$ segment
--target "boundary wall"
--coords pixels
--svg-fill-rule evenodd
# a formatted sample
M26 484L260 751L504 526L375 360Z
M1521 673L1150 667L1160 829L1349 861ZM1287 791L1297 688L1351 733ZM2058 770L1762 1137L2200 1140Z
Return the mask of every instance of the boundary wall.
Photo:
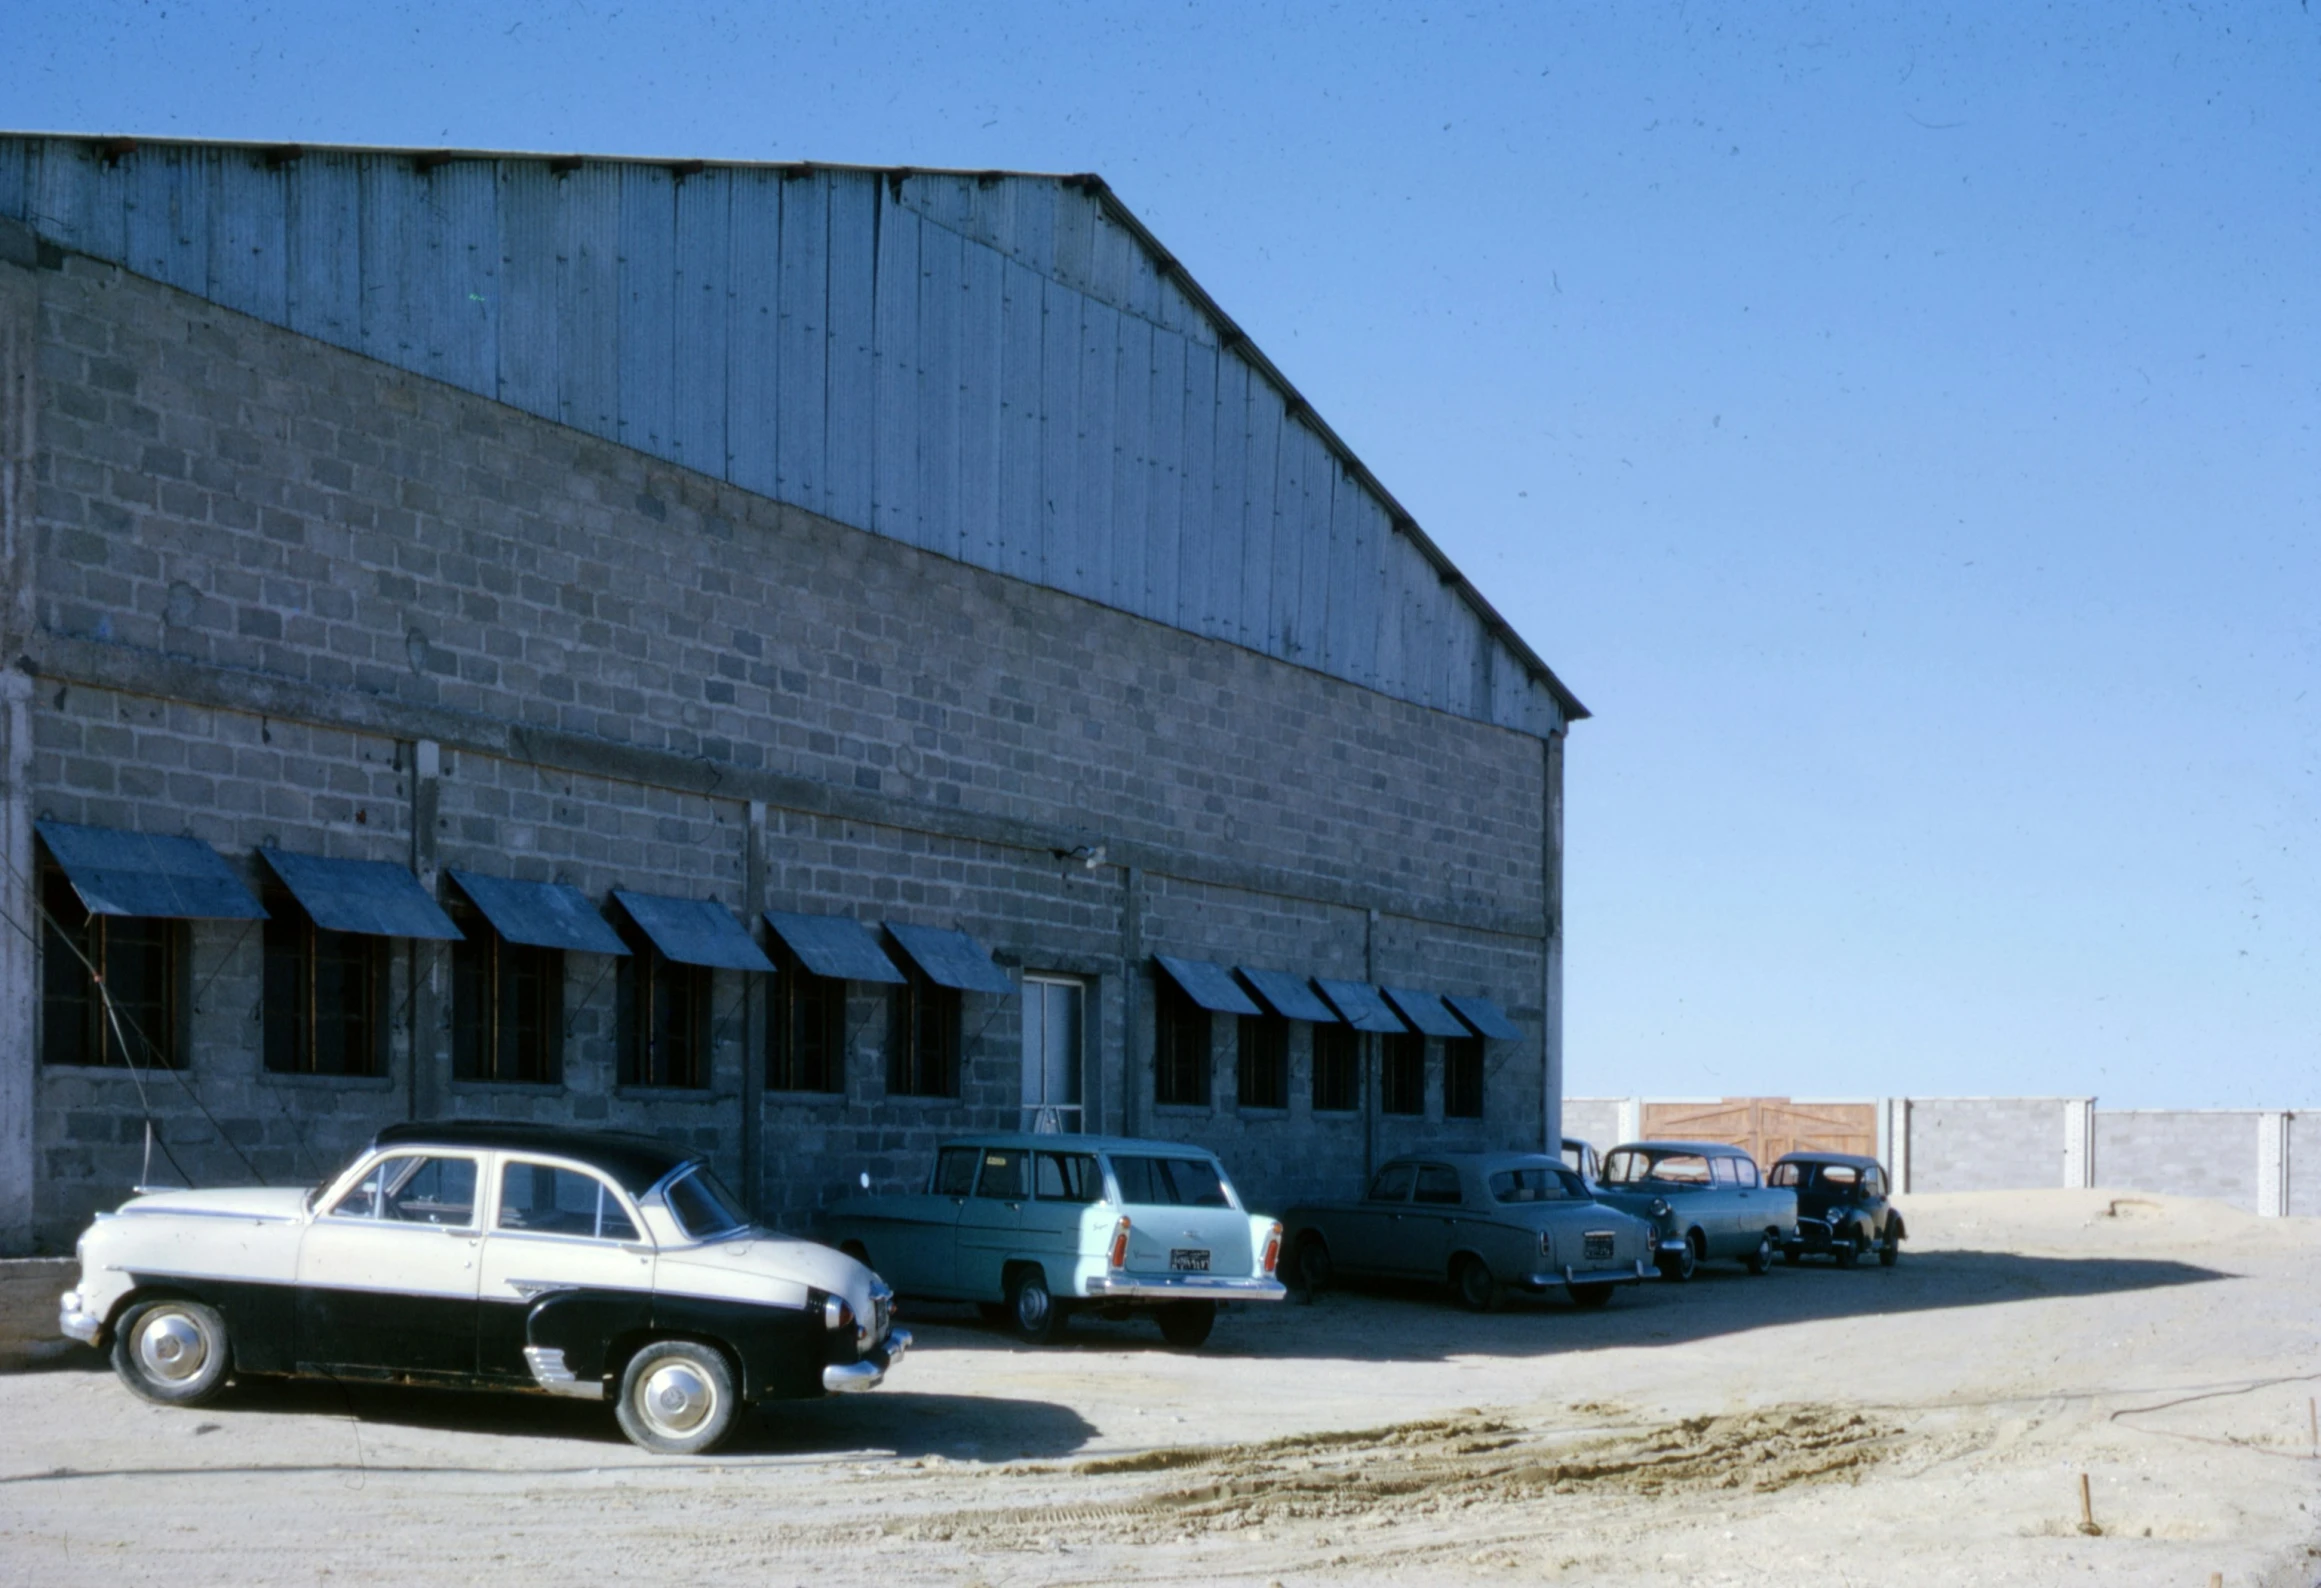
M2321 1109L2101 1109L2093 1097L1904 1097L1795 1100L1817 1108L1862 1110L1874 1116L1876 1152L1903 1193L2078 1187L2210 1198L2261 1216L2321 1216ZM1564 1100L1564 1131L1602 1147L1643 1136L1647 1110L1678 1104L1704 1108L1721 1103L1790 1103L1790 1099L1572 1098Z

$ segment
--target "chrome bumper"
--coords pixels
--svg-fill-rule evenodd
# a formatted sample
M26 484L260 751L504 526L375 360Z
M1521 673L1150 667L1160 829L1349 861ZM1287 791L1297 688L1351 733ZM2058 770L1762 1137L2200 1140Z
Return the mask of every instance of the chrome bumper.
M59 1327L62 1334L81 1343L94 1343L103 1331L104 1321L102 1317L84 1310L83 1300L77 1291L68 1291L59 1298Z
M824 1391L835 1394L863 1392L878 1387L883 1381L886 1371L902 1359L912 1344L912 1337L908 1330L890 1329L883 1343L854 1363L826 1365L821 1373Z
M1524 1276L1520 1283L1527 1289L1542 1290L1558 1284L1568 1287L1601 1284L1622 1284L1639 1282L1658 1275L1648 1259L1638 1259L1628 1265L1604 1269L1578 1270L1568 1265L1555 1272L1536 1272Z
M1163 1301L1214 1300L1279 1301L1287 1296L1287 1288L1281 1281L1268 1277L1253 1278L1199 1273L1177 1274L1107 1274L1086 1280L1085 1297L1098 1300L1156 1300Z
M1655 1243L1655 1250L1677 1255L1687 1249L1688 1241L1684 1236L1670 1235L1659 1238Z

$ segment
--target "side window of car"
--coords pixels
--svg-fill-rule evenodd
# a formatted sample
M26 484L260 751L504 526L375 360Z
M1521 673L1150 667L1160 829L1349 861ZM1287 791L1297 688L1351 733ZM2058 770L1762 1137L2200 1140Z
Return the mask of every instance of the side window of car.
M1123 1203L1127 1205L1169 1204L1173 1198L1157 1159L1138 1157L1118 1157L1113 1159L1113 1169Z
M1462 1199L1457 1171L1447 1165L1422 1165L1417 1171L1413 1200L1418 1203L1433 1205L1459 1205Z
M1799 1183L1798 1165L1785 1163L1775 1165L1769 1176L1769 1183L1775 1187L1796 1187Z
M330 1217L378 1220L463 1228L473 1224L477 1169L475 1159L400 1154L383 1159L330 1210Z
M981 1151L971 1147L950 1147L942 1149L939 1155L933 1185L933 1195L964 1197L971 1192Z
M1221 1174L1214 1165L1204 1160L1170 1159L1160 1161L1170 1181L1174 1201L1180 1205L1207 1207L1225 1207L1230 1205Z
M1747 1188L1757 1188L1760 1184L1760 1177L1758 1167L1753 1159L1744 1158L1733 1160L1739 1184Z
M617 1240L636 1240L637 1232L614 1191L596 1176L571 1168L512 1160L503 1169L497 1223L500 1229Z
M1388 1164L1379 1172L1370 1186L1367 1201L1399 1203L1408 1200L1416 1173L1415 1166L1407 1163Z
M1720 1156L1709 1159L1712 1183L1719 1187L1734 1187L1741 1184L1736 1160Z
M975 1194L980 1198L1018 1200L1028 1195L1027 1154L1019 1151L993 1148L983 1152L980 1173Z
M1865 1170L1863 1183L1865 1194L1874 1197L1883 1196L1885 1192L1882 1170L1875 1168Z
M1043 1152L1037 1155L1035 1173L1035 1192L1040 1199L1085 1203L1101 1201L1102 1186L1094 1158L1088 1155Z

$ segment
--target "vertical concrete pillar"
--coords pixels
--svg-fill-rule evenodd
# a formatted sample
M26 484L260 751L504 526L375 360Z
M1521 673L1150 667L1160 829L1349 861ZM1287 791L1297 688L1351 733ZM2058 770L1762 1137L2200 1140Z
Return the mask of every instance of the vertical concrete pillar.
M740 1106L740 1144L743 1172L743 1195L753 1212L761 1212L764 1204L764 1099L768 1011L772 982L762 975L743 974ZM749 801L747 807L742 915L746 928L754 939L760 932L760 917L767 905L768 875L767 842L768 808L764 801ZM842 1052L839 1063L844 1074L845 1056Z
M1150 1070L1142 988L1144 984L1142 926L1144 876L1140 866L1122 867L1124 894L1122 910L1122 1039L1118 1067L1119 1129L1131 1137L1137 1132Z
M1639 1097L1629 1097L1618 1100L1616 1135L1618 1141L1624 1142L1638 1140L1643 1137L1643 1099Z
M34 632L32 485L36 442L38 287L30 235L9 222L0 242L0 915L0 1099L0 1256L31 1251L34 1209L37 994L37 912L34 885L31 700L34 683L27 658Z
M2094 1153L2093 1119L2095 1100L2091 1098L2070 1098L2063 1101L2063 1163L2061 1183L2068 1188L2086 1188L2096 1185L2096 1168Z
M1911 1101L1907 1098L1894 1098L1886 1100L1886 1162L1893 1188L1898 1192L1908 1192L1911 1188Z
M2263 1217L2283 1217L2289 1213L2289 1113L2276 1111L2259 1114L2257 1122L2257 1181L2256 1212Z
M407 1057L410 1118L439 1119L448 1113L448 1047L443 1034L442 948L432 941L407 939L410 1024ZM411 742L411 868L421 888L432 898L439 895L438 837L441 767L441 747L432 739Z
M1564 1060L1563 1039L1563 955L1564 949L1563 884L1564 728L1560 726L1543 740L1543 802L1542 825L1544 930L1542 977L1542 1059L1543 1151L1552 1156L1560 1153L1563 1130Z

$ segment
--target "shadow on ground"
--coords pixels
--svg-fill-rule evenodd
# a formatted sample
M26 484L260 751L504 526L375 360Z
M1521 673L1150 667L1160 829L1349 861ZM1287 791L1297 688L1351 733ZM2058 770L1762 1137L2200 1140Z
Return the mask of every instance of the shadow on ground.
M2109 1294L2231 1280L2234 1274L2185 1262L2135 1258L2034 1256L1962 1249L1909 1254L1893 1269L1870 1263L1845 1271L1815 1260L1753 1277L1737 1265L1705 1265L1685 1284L1653 1279L1622 1288L1600 1312L1576 1309L1557 1292L1544 1297L1512 1295L1492 1314L1457 1309L1444 1286L1388 1283L1341 1287L1278 1304L1246 1305L1224 1315L1201 1353L1258 1358L1404 1361L1463 1355L1524 1355L1684 1343L1755 1329L1892 1314ZM983 1323L970 1308L918 1302L907 1309L922 1350L1025 1350L999 1326ZM1045 1350L1167 1350L1150 1320L1075 1317L1063 1339Z

